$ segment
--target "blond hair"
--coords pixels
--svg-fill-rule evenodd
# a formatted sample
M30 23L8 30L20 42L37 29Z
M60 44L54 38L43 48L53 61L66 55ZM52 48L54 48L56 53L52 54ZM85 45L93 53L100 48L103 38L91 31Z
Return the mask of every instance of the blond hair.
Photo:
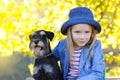
M70 28L72 27L68 28L67 33L67 46L69 54L69 63L70 65L70 61L74 50L72 37L72 33L71 32L72 28ZM87 44L91 44L90 45L88 53L90 52L90 57L94 56L93 55L93 47L96 40L96 35L97 31L92 27L92 34L90 39Z

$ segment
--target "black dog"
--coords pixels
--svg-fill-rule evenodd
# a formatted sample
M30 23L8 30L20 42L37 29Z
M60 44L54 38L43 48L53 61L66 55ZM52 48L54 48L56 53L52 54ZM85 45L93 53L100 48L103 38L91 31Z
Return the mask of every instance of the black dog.
M38 30L40 31L37 31L31 34L30 34L29 38L30 36L30 41L29 48L34 51L35 59L34 67L34 71L33 78L36 80L62 80L61 72L59 67L57 63L57 60L51 52L50 44L49 39L51 42L52 38L53 40L54 34L55 33L43 30Z

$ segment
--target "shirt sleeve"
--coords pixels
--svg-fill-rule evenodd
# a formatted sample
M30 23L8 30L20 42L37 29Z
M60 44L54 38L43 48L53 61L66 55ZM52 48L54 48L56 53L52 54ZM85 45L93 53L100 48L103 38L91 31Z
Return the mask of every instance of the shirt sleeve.
M56 47L52 50L52 54L58 59L59 59L59 49L58 51L59 47L60 42L59 42Z

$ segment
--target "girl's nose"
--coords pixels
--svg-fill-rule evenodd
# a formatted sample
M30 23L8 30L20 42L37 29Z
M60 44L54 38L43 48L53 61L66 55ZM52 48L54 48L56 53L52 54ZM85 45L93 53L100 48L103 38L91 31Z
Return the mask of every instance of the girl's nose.
M81 34L80 37L80 38L84 38L85 36L85 34Z

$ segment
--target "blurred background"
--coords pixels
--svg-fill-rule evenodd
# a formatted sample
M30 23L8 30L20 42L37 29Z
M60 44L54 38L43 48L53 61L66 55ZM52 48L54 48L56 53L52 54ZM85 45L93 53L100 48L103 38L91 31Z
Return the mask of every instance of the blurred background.
M32 72L33 65L34 59L32 52L29 49L29 34L35 31L40 29L44 29L48 31L52 31L56 34L51 44L52 49L55 47L59 40L65 37L60 32L61 25L68 19L68 13L70 9L75 7L78 6L85 6L89 8L93 11L95 18L102 26L102 31L101 33L97 35L98 39L101 40L103 52L104 52L104 59L106 67L106 71L105 76L109 77L116 76L120 76L120 0L0 0L0 80L25 80L26 77L31 76Z

